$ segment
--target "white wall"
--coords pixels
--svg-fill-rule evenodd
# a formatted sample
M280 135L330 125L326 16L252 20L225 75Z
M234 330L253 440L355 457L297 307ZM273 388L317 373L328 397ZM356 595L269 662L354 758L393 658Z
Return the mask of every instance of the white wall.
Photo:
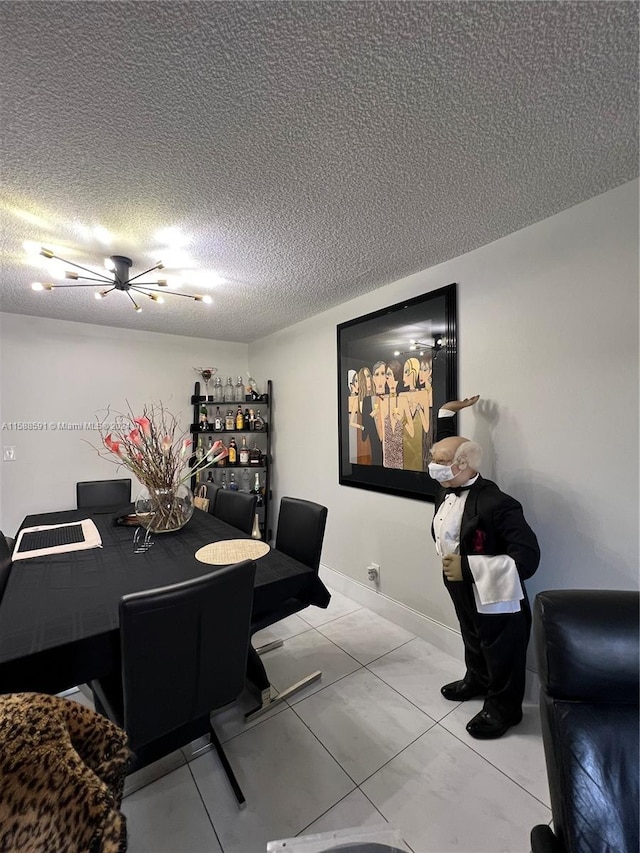
M634 181L468 254L396 282L250 345L249 364L260 364L274 382L275 498L287 494L319 501L330 507L322 563L364 584L369 560L381 564L381 593L443 624L456 628L452 606L443 586L430 534L431 504L338 485L336 324L453 282L458 282L459 388L462 396L481 393L482 404L461 414L461 433L480 441L486 450L483 472L524 503L526 517L540 538L542 565L527 586L531 597L544 588L638 588L638 181Z
M94 424L98 412L108 407L125 413L129 406L138 415L143 403L162 401L187 431L194 415L189 400L199 375L192 368L216 366L223 378L247 374L247 345L153 333L114 329L108 327L0 313L0 420L3 424L1 444L16 447L16 462L0 462L0 530L12 536L26 514L75 507L75 481L129 476L127 471L99 457L86 441L98 444L98 433L90 429L32 432L7 429L11 422ZM140 488L133 478L133 496Z
M461 395L482 394L483 405L461 415L462 433L481 441L486 452L483 470L521 501L542 546L542 565L528 586L531 597L542 588L565 587L638 588L638 184L637 180L464 256L396 282L273 335L250 346L4 314L0 314L0 421L94 421L95 412L108 404L119 410L161 398L188 425L192 417L188 399L197 378L192 366L216 365L224 377L252 370L260 385L267 376L274 381L274 498L287 494L318 500L330 508L322 563L342 574L366 584L366 565L373 560L381 565L381 593L445 625L457 628L449 597L445 594L430 535L431 504L338 485L336 324L453 282L458 282L459 323L459 384ZM4 431L1 444L16 446L17 462L0 462L0 529L12 535L26 513L74 506L76 480L117 476L117 470L81 440L96 438L90 431L39 434Z

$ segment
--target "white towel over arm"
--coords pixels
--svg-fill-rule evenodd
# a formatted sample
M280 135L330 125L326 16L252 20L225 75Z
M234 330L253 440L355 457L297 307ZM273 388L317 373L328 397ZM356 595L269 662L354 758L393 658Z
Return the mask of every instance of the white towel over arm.
M507 555L488 556L482 555L467 556L469 567L474 579L474 594L477 608L479 613L507 613L521 611L520 602L524 596L515 561Z

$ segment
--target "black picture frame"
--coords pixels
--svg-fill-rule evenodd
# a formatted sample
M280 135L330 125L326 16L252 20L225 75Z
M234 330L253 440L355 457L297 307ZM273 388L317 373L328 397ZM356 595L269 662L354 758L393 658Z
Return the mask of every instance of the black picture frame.
M347 322L337 325L339 477L341 485L393 494L424 501L434 501L437 485L427 471L429 449L434 442L438 409L443 403L457 398L457 286L452 284ZM380 394L383 378L380 364L384 364L384 394Z

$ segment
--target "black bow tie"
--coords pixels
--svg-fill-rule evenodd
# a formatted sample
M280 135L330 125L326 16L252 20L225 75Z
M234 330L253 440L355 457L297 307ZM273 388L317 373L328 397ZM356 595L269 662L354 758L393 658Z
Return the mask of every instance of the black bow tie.
M470 485L466 485L468 486L450 487L446 489L446 494L453 494L459 497L462 492L470 490L473 487Z

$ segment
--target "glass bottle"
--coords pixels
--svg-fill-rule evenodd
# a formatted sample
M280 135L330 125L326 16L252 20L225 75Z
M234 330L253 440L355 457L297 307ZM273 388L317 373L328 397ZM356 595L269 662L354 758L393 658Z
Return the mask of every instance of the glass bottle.
M209 437L207 449L207 456L209 465L211 465L211 461L213 456L213 441L212 437Z
M206 482L211 483L213 483L213 472L211 471L209 471L207 477Z
M235 428L235 418L232 410L228 408L225 420L225 429L230 431Z
M200 406L199 423L199 430L208 430L208 415L207 406L203 404Z
M244 430L244 418L242 410L239 405L235 418L235 426L236 430Z
M260 411L261 410L257 410L255 418L255 430L258 431L263 430L265 423Z
M226 471L222 471L220 486L222 489L226 489L227 487Z
M240 465L245 466L249 464L249 448L246 442L246 436L243 436L241 446L239 450L239 459Z
M196 460L198 464L202 461L204 453L202 441L202 436L199 436L198 438L196 450Z
M255 430L255 422L256 418L254 409L250 409L249 412L249 427L248 425L249 430Z
M214 383L213 396L214 402L219 403L224 400L224 391L221 377L217 376Z
M236 437L232 437L229 443L228 450L228 463L231 467L237 465L237 446L235 438Z
M231 377L228 377L227 382L224 388L224 402L232 402L234 399L234 389Z
M219 405L216 409L214 420L214 431L222 431L223 427L223 419L220 410Z
M245 398L245 390L243 381L242 376L238 376L235 387L235 396L234 398L235 402L243 402Z
M258 466L262 464L262 455L255 442L254 441L254 445L251 449L249 455L249 464L252 466Z
M235 473L231 471L230 476L230 480L228 485L228 489L234 491L238 491L239 489L238 483L236 482L235 477Z
M246 492L250 492L250 476L249 471L245 468L242 474L242 490Z
M261 485L260 480L260 474L256 471L253 488L251 490L251 494L256 495L257 499L256 503L256 507L261 507L263 504L263 494Z

